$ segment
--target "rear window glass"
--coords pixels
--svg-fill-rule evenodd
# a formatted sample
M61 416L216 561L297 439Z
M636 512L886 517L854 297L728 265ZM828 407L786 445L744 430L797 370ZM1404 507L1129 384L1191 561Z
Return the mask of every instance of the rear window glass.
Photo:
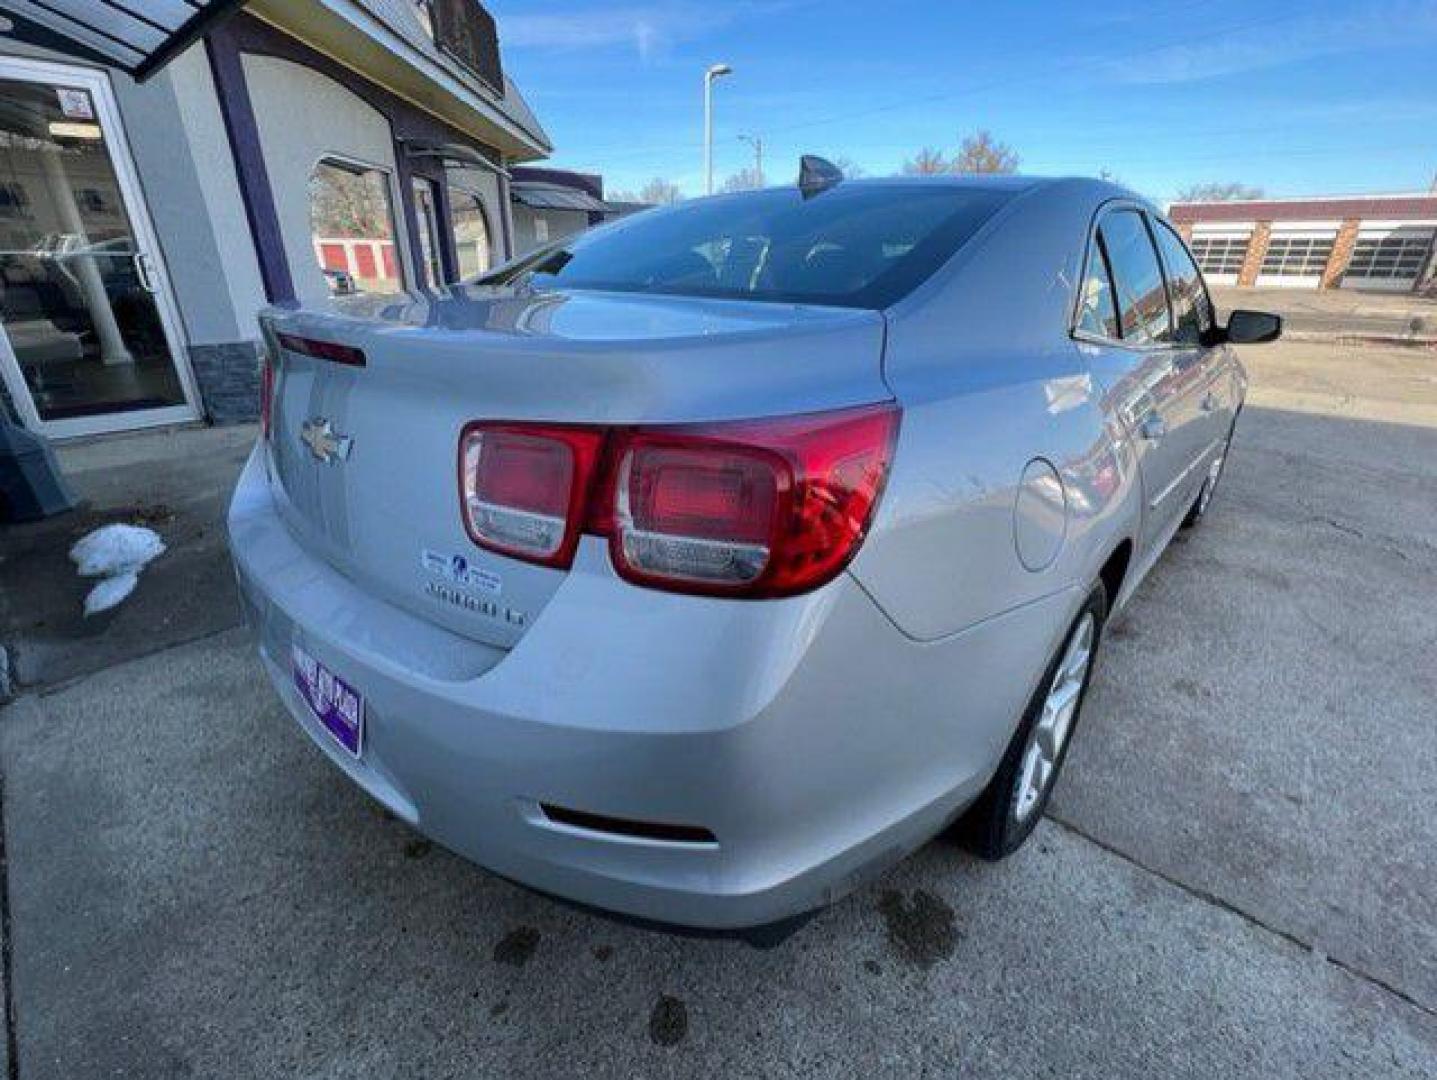
M716 198L638 214L593 233L581 235L481 281L498 285L529 273L536 288L561 287L877 308L889 306L930 276L1014 193L1007 190L945 186L841 185L805 200L795 187Z

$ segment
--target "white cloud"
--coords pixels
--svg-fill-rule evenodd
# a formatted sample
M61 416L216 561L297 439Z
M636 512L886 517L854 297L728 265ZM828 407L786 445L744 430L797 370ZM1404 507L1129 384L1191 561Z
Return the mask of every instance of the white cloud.
M552 14L516 14L504 16L500 24L501 43L505 48L530 49L563 52L629 46L645 63L677 44L698 39L749 13L748 5L722 5L681 2L666 2L622 6Z

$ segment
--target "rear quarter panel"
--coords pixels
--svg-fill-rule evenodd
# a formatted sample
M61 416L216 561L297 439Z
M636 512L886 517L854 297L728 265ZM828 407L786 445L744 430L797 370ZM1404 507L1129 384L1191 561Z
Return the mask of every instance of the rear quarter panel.
M854 574L902 632L920 641L936 640L1074 585L1087 586L1119 543L1135 534L1140 495L1132 454L1120 425L1102 411L1101 392L1067 333L1088 223L1109 187L1062 180L1019 196L933 279L891 311L884 374L905 412L888 488L869 539L853 566ZM1046 538L1046 561L1019 558L1017 533ZM1057 474L1061 484L1023 483L1031 463L1030 477Z

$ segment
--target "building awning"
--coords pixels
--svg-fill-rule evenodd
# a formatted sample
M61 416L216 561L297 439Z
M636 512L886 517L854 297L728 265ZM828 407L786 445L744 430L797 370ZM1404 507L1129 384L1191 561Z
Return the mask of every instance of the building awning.
M442 143L419 139L400 139L407 157L414 159L436 159L446 164L476 167L507 177L510 172L492 161L480 151L472 147L457 143Z
M610 206L586 192L554 184L530 182L513 182L510 187L512 197L516 202L534 209L570 210L607 213Z
M2 0L0 10L15 20L8 37L49 47L69 45L77 54L114 66L142 81L202 36L221 19L241 9L245 0L145 0L143 4L88 0Z

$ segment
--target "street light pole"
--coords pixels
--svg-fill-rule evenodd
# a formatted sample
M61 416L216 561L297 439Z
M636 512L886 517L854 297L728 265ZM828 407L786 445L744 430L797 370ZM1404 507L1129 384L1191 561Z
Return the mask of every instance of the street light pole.
M704 73L704 157L705 195L711 195L713 190L712 150L712 86L715 79L731 74L732 68L727 64L719 63L710 66Z

